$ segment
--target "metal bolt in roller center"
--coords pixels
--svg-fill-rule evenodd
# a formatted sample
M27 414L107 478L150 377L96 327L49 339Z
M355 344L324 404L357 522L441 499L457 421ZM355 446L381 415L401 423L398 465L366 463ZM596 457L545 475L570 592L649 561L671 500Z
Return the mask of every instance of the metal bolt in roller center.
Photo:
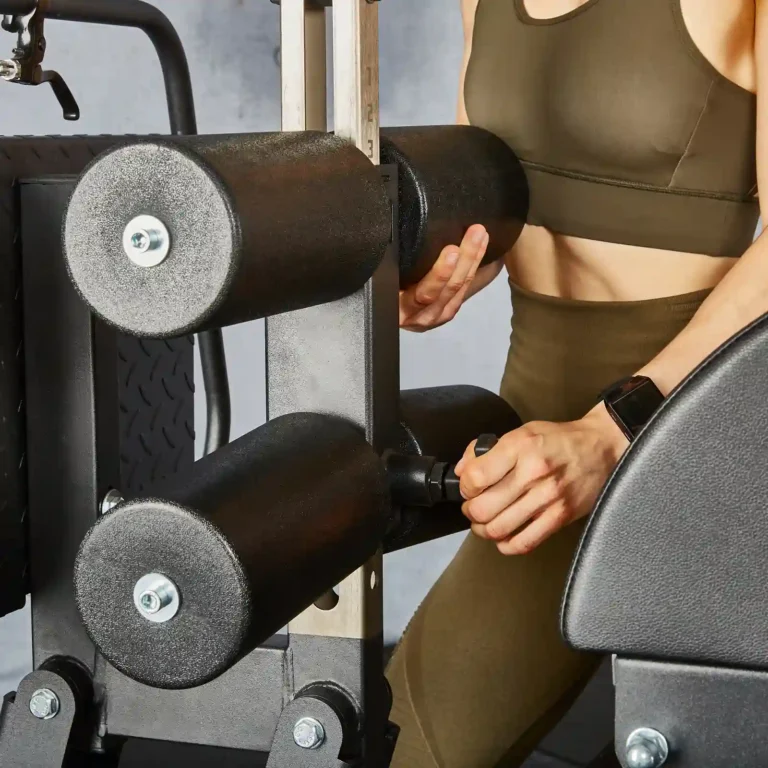
M126 227L123 234L123 249L130 260L138 266L147 268L157 266L167 258L171 247L171 237L166 225L156 217L148 215L142 215L133 219Z
M177 586L168 578L160 574L152 573L144 576L136 583L133 596L135 605L142 617L154 623L164 623L171 620L177 614L181 604L181 598Z

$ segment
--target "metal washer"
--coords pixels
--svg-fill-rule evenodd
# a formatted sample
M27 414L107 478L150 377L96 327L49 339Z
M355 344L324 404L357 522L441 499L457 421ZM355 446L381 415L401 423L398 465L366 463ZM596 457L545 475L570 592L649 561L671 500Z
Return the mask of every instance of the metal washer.
M131 220L127 225L124 231L122 241L124 251L131 261L138 266L145 268L157 266L167 258L171 247L171 237L166 225L156 217L149 215L140 215ZM135 234L142 231L149 233L156 233L159 241L156 246L143 251L134 247L132 239Z
M161 574L155 573L150 573L138 580L134 588L133 595L134 605L144 619L154 623L166 623L176 616L181 604L181 597L178 589L171 579ZM141 596L148 591L153 591L160 589L170 594L171 599L169 604L161 608L155 613L148 613L144 608L141 602Z

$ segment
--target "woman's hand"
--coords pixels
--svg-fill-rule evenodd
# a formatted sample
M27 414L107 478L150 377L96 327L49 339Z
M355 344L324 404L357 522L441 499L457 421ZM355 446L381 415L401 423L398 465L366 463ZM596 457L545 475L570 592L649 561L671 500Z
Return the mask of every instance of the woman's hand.
M474 443L470 445L456 468L462 494L466 501L462 509L472 523L472 530L479 537L495 541L500 552L507 555L529 553L560 529L590 513L603 486L629 443L601 404L582 419L568 423L532 422L504 436L491 451L480 457L474 457Z
M422 332L441 326L454 318L465 300L492 281L500 272L503 264L499 262L485 266L478 275L478 269L485 255L489 240L488 233L482 225L473 225L466 233L461 245L446 247L428 274L416 284L400 292L400 327L409 331Z

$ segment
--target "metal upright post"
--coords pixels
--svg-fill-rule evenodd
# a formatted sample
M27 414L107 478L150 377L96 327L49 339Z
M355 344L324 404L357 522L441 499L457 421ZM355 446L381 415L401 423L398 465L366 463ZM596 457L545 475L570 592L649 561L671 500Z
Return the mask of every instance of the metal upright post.
M336 134L352 140L375 164L379 164L379 61L378 38L378 3L370 0L334 0L333 10L334 62L334 120Z
M326 24L325 9L305 0L283 0L281 4L281 91L282 131L327 130L326 45Z
M398 269L394 242L375 276L363 290L341 301L268 319L267 323L268 411L270 419L295 410L339 414L365 429L369 442L381 450L390 445L397 420L399 393L399 335L397 319ZM296 691L321 679L338 679L339 668L344 668L342 686L354 695L364 717L364 752L368 765L378 765L386 723L382 628L382 558L380 553L338 586L338 602L332 595L307 610L289 624ZM378 3L365 0L333 0L334 126L336 134L350 140L377 165L379 161L378 47ZM282 98L283 130L325 129L325 14L310 0L281 0L282 44Z

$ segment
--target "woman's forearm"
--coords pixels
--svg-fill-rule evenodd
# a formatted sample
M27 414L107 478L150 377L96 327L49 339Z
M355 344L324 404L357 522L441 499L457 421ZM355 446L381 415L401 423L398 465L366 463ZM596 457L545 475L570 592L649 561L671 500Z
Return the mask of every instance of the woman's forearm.
M666 396L672 390L712 352L734 335L768 311L768 237L761 235L707 298L686 328L651 361L637 373L651 378Z

